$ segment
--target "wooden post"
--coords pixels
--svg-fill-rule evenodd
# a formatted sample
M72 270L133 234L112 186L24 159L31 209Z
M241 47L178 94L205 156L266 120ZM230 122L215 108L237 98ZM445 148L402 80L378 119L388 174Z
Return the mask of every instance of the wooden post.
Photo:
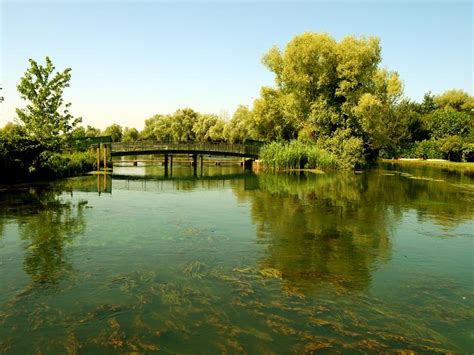
M202 178L203 175L203 156L201 153L200 158L200 174Z
M164 157L164 176L167 177L168 177L168 166L169 158L168 154L165 154Z
M193 169L194 175L196 178L197 174L197 154L193 154L193 160L192 165L193 163Z
M107 145L104 144L104 171L106 170L107 166Z
M170 176L172 176L173 170L173 157L174 156L170 155Z
M100 145L97 149L97 171L101 170L100 169Z

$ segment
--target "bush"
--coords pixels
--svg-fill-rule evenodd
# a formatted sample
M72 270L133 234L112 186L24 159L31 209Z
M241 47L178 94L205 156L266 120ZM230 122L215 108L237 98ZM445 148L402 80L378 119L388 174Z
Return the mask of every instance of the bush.
M40 154L41 170L41 174L56 177L62 177L78 175L82 174L93 169L95 161L95 153L88 151L84 152L62 153L54 153L46 151Z
M366 162L365 157L365 153L363 141L361 138L353 136L349 130L337 130L332 137L318 140L318 145L322 147L327 151L331 153L337 157L338 167L342 169L355 169L353 168L364 166Z
M408 146L401 152L400 156L408 158L437 159L446 159L452 161L457 161L466 160L470 153L469 150L469 144L463 143L463 139L459 136L454 135L441 138L420 141Z

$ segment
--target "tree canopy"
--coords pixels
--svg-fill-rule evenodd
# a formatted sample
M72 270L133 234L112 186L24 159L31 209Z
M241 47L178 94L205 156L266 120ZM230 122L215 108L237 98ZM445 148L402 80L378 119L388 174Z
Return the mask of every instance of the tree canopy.
M369 149L379 149L384 145L383 141L395 118L389 108L402 96L402 85L397 73L379 67L381 59L381 47L378 39L374 37L361 37L347 36L338 42L328 34L307 32L292 39L283 50L273 47L263 58L263 62L275 75L275 88L263 87L261 91L261 97L254 102L255 125L259 135L269 140L300 138L310 140L326 139L341 135L340 130L358 139Z
M25 108L16 110L19 119L23 124L28 134L36 138L42 142L50 142L57 143L61 135L67 136L81 120L81 118L74 118L69 109L71 103L64 103L63 93L65 88L69 87L69 83L71 78L71 69L67 68L62 72L54 72L55 68L49 57L46 57L46 63L44 66L31 59L29 60L30 66L21 79L17 89L20 94L22 99L29 102Z

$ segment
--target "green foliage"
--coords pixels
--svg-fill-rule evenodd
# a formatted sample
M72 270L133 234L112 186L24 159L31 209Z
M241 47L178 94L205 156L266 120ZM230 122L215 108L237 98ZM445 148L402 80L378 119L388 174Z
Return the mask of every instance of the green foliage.
M125 127L123 131L122 141L125 142L134 142L138 140L139 134L138 130L135 128L133 128Z
M178 142L186 142L195 140L195 134L193 131L193 127L199 117L199 113L189 108L180 109L175 112L172 117L171 124L172 135L173 141Z
M253 112L254 116L254 128L259 138L269 142L277 140L288 140L296 137L297 135L295 123L284 112L284 97L279 90L266 87L261 87L261 97L255 100Z
M89 125L88 124L85 130L85 136L88 137L97 137L101 135L101 133L100 129L94 127Z
M256 130L262 139L270 140L301 138L305 140L330 139L338 130L358 140L351 143L355 148L361 140L365 150L378 150L385 146L387 133L392 131L395 126L398 133L403 130L392 107L399 101L402 91L402 85L397 74L378 68L381 58L381 50L378 38L357 38L349 35L338 42L327 34L308 32L293 38L283 51L273 47L264 57L263 62L275 75L276 88L261 88L261 98L255 100L254 111Z
M46 65L42 66L32 59L28 60L31 66L25 73L17 87L22 99L29 102L25 108L16 110L19 120L23 123L28 134L45 144L56 147L59 145L60 137L69 135L74 128L81 120L81 118L74 118L69 111L70 103L64 104L63 95L64 88L69 87L69 82L71 78L71 69L67 68L62 72L58 72L54 73L55 68L50 59L46 56Z
M0 181L13 182L42 178L61 177L81 174L88 171L93 170L93 165L95 161L95 154L90 152L60 153L59 151L51 152L49 143L46 145L35 137L28 135L24 127L19 125L8 124L2 129L0 129L0 170L3 172L0 175Z
M200 142L206 142L212 140L211 133L211 128L215 126L220 119L215 115L210 115L202 114L198 116L198 117L193 126L192 130L195 136L195 139Z
M120 142L122 139L123 135L123 131L121 126L115 123L106 128L104 131L104 135L111 136L113 142Z
M464 137L468 136L473 128L473 123L474 121L472 116L466 113L457 111L451 108L447 108L434 111L434 112L426 117L427 125L432 137L436 138L440 138L452 135L458 135Z
M437 105L441 108L451 109L457 111L465 112L470 113L474 108L474 98L464 91L462 90L449 90L444 93L435 97L434 100Z
M94 152L90 151L83 152L63 153L50 152L46 151L40 154L41 174L43 175L59 177L64 177L78 175L82 174L87 171L92 171L93 169L96 158Z
M263 167L275 170L301 169L330 168L338 168L338 160L336 156L320 148L313 144L311 145L295 140L285 143L275 142L262 146L260 153L260 159L262 162Z
M318 145L327 151L337 156L338 166L343 169L353 169L365 165L365 158L364 143L361 138L352 136L350 130L346 129L347 130L337 130L332 137L323 137L318 140Z
M462 161L467 162L474 162L474 143L464 143L462 149Z
M252 139L255 137L255 133L253 131L253 114L248 107L243 105L239 105L234 114L232 118L226 125L224 131L224 135L229 143L243 143L247 139Z
M39 155L47 148L37 138L28 136L23 126L9 124L0 130L0 170L3 172L0 175L0 180L7 181L17 181L27 178L30 172L35 171L39 166Z
M474 145L464 142L462 137L455 135L437 139L435 137L428 140L419 141L408 145L399 152L400 156L407 158L436 159L444 159L452 161L471 161L474 148L473 150Z

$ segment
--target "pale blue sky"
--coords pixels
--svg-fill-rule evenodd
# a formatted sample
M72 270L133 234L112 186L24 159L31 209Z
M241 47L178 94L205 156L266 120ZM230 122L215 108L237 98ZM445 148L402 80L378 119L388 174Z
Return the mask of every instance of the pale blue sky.
M273 75L261 63L261 56L274 45L284 46L294 35L307 31L326 32L338 39L349 34L378 36L381 40L383 60L382 66L398 71L404 83L406 96L418 100L429 90L437 94L454 87L473 93L473 2L361 2L357 1L335 2L244 2L94 1L68 1L32 2L3 0L1 4L1 72L0 83L5 101L0 106L0 127L15 117L14 108L23 106L15 87L28 65L28 57L43 62L46 55L50 56L57 69L72 68L71 88L66 89L66 99L72 103L72 113L83 117L84 123L103 128L114 122L127 126L143 127L143 121L156 113L169 113L179 108L190 107L201 112L232 114L238 104L251 104L262 86L273 84Z

